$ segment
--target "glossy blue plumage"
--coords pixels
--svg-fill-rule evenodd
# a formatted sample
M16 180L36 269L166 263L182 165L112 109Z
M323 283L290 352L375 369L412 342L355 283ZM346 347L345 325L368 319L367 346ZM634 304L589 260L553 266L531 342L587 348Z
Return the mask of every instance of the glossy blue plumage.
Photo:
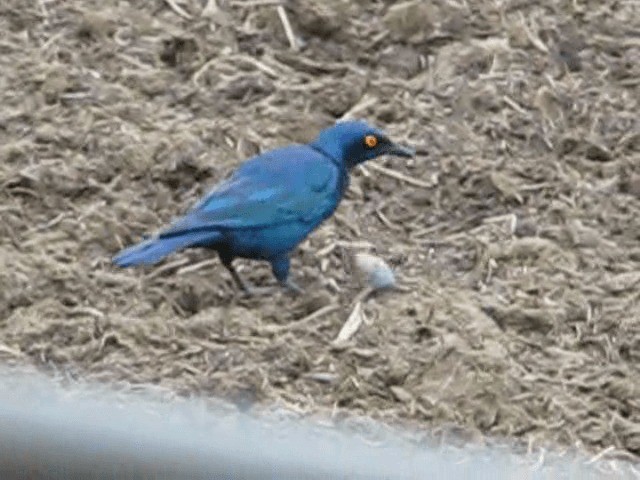
M155 263L172 252L186 248L203 247L216 250L238 284L243 288L248 289L232 266L233 258L265 259L271 263L273 272L280 283L294 289L299 289L288 278L290 252L336 210L347 188L350 169L357 164L385 153L408 156L414 152L390 142L384 133L361 121L342 122L322 131L314 142L307 145L294 145L269 151L245 161L230 177L215 187L186 214L156 236L122 251L112 261L122 267ZM364 140L368 136L375 136L378 144L374 147L368 146Z

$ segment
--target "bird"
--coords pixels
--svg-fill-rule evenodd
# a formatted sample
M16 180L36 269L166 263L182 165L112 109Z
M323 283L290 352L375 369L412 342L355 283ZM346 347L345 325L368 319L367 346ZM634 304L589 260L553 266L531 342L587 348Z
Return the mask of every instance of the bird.
M314 140L306 144L294 144L267 151L245 160L227 178L216 185L183 215L155 234L117 253L111 260L114 265L122 268L155 264L174 252L194 248L203 248L216 251L222 264L228 271L239 289L250 296L257 290L240 276L232 262L237 258L267 261L275 278L281 287L300 294L304 290L290 278L290 257L297 246L334 213L344 197L354 167L385 154L409 158L416 155L413 148L393 142L384 131L371 125L364 120L341 120L320 131Z

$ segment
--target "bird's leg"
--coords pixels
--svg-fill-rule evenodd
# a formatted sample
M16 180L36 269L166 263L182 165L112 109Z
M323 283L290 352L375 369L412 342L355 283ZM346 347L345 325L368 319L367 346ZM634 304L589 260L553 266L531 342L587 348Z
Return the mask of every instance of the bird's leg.
M284 256L271 260L272 272L282 287L299 294L303 293L303 289L297 285L294 281L289 278L290 260L288 257Z
M230 273L234 281L240 290L247 296L256 296L256 295L272 293L273 291L273 287L267 287L261 288L255 287L241 277L235 268L232 263L233 258L229 258L225 256L220 256L222 263L225 267Z
M240 276L235 268L232 263L234 258L230 258L221 255L220 257L221 261L224 266L230 273L232 277L238 288L247 294L251 294L253 288Z

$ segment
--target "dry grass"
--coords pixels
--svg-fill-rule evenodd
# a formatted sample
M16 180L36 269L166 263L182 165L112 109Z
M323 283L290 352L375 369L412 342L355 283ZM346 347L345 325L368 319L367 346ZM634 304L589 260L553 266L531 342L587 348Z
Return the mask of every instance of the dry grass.
M362 413L385 420L441 429L449 423L485 435L516 437L531 445L552 442L623 457L640 455L640 100L640 8L635 1L490 2L419 2L390 6L381 1L283 2L285 17L275 1L155 1L140 9L123 2L6 0L0 7L0 96L0 355L8 362L45 364L86 378L160 384L182 394L195 393L239 399L259 407L276 401L304 412ZM238 299L229 276L206 251L181 254L146 272L113 270L109 259L118 249L172 219L249 154L293 141L305 141L336 117L365 117L419 150L415 161L383 160L355 173L349 195L336 216L305 242L295 258L293 274L309 293L296 299L282 292L268 298ZM373 251L395 267L402 289L367 299L362 306L367 321L347 345L332 345L360 290L349 259L358 251ZM241 269L256 284L272 283L268 267L244 262Z

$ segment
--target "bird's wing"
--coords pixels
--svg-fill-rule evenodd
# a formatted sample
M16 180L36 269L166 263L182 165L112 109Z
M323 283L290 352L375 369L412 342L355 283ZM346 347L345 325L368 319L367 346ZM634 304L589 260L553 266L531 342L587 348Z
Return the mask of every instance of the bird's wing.
M246 162L227 180L221 183L192 208L189 213L172 224L168 229L160 234L165 237L198 231L252 228L276 225L296 221L311 223L320 222L332 211L338 200L336 189L340 173L332 163L307 147L289 147L264 154Z

